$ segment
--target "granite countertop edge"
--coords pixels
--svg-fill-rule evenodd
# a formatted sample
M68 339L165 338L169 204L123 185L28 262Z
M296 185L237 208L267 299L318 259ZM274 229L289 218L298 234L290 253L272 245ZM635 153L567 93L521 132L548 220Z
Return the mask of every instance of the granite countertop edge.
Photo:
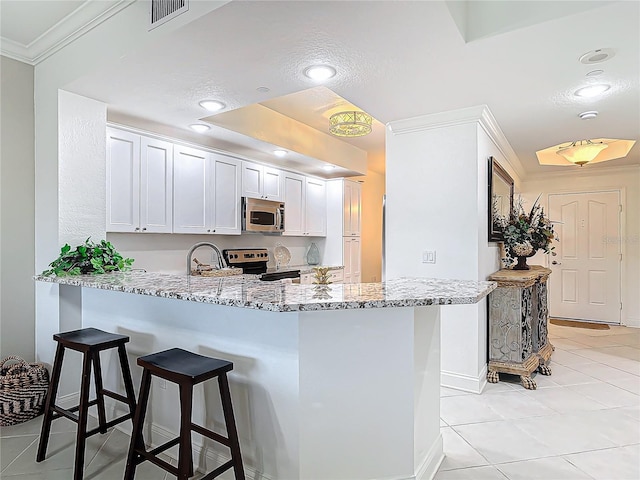
M330 310L414 307L440 305L473 304L478 302L496 288L497 283L488 281L480 282L417 278L401 278L382 283L359 284L303 285L279 282L262 282L254 275L242 275L227 277L191 277L159 273L119 272L100 275L88 275L60 277L37 275L32 278L37 281L113 291L187 301L277 312L292 312Z

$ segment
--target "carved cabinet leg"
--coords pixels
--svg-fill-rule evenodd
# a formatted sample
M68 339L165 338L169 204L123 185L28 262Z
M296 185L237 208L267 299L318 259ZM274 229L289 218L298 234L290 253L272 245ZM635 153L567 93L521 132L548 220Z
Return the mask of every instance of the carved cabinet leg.
M493 370L489 370L487 374L487 381L490 383L498 383L499 381L499 374L498 372Z
M526 375L521 375L520 377L522 386L526 389L534 390L538 388L535 382L530 376Z
M542 375L551 375L552 373L551 368L545 363L541 360L539 365L538 370Z

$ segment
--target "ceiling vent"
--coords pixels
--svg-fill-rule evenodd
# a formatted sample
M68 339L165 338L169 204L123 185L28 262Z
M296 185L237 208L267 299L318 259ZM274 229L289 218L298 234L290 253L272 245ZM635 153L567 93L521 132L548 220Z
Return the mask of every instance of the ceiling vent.
M597 49L586 53L579 58L579 61L583 64L588 64L586 65L601 63L611 59L615 54L615 50L608 48L604 48L602 49Z
M151 0L150 5L150 19L149 30L150 30L162 24L189 10L188 0Z

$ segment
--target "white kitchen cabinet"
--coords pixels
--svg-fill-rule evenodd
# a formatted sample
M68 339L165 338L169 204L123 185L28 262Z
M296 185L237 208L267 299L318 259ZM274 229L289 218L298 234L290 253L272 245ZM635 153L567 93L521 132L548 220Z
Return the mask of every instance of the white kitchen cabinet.
M361 283L361 242L359 237L343 237L344 281L344 283Z
M284 172L285 231L282 235L295 236L313 236L320 237L326 235L326 181L292 173Z
M344 283L361 283L361 220L362 216L361 209L361 184L352 180L344 179L333 179L327 181L327 231L323 261L332 264L342 263L345 267L344 276Z
M360 236L361 232L361 184L357 182L346 180L344 180L343 189L343 236Z
M189 147L176 145L174 152L174 226L172 230L176 233L241 234L240 210L241 162L231 157Z
M107 219L106 232L129 232L168 233L172 232L173 145L168 142L113 128L107 128Z
M284 201L283 184L283 172L278 169L264 165L242 161L242 196L246 197L276 201Z

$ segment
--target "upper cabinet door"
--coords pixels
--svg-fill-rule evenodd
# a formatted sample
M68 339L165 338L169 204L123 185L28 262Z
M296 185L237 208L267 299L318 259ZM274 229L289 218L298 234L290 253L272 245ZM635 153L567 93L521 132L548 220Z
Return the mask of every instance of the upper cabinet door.
M141 232L162 233L172 233L173 191L173 144L159 140L145 137L141 137L140 176L140 228Z
M285 229L282 235L297 236L302 236L306 233L304 229L305 223L305 208L304 204L305 192L305 186L306 178L301 175L292 174L288 172L284 174L284 192L285 214Z
M211 224L210 191L211 175L210 171L212 154L208 152L184 146L174 145L174 203L173 232L178 233L211 233Z
M247 162L242 162L242 197L256 198L260 199L263 198L264 178L264 168L260 165Z
M264 166L263 169L263 198L274 201L284 201L283 188L283 172L280 170L275 168Z
M343 188L343 236L360 236L361 224L361 186L359 183L345 180Z
M326 194L326 182L323 180L307 177L305 188L305 233L310 236L326 236L326 219L327 215ZM287 206L285 202L285 217L287 214Z
M224 155L213 154L213 180L212 184L213 198L213 206L212 233L221 234L241 234L241 161Z
M106 231L113 232L130 232L139 231L140 221L139 195L140 183L140 136L108 127L107 132L107 212Z

